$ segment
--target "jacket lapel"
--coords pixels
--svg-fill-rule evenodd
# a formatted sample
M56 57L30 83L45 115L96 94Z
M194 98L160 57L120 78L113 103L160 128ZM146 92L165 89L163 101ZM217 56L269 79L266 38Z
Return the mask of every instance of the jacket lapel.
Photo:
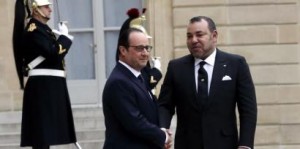
M188 85L188 86L184 88L189 89L187 90L193 89L193 97L191 98L187 98L191 103L191 104L194 108L200 112L201 110L201 103L197 96L197 92L195 78L195 68L194 63L195 61L193 56L191 55L189 55L186 59L185 64L184 62L185 66L182 68L180 68L183 73L184 71L185 75L183 76L186 76L183 81L187 83L184 84ZM192 87L190 86L192 83Z
M134 83L135 84L140 88L143 93L144 91L145 96L147 96L148 100L150 101L154 100L152 98L152 95L150 95L151 93L149 92L151 91L146 88L146 84L144 84L137 79L139 78L133 78L132 80Z
M205 108L209 108L209 107L213 102L213 101L217 99L212 96L216 94L216 89L219 84L222 80L222 78L226 73L228 64L227 66L227 62L228 63L225 58L223 54L220 50L217 49L216 57L215 59L215 63L214 65L212 77L210 89L208 101L206 106L205 107Z
M146 84L143 84L138 78L134 77L135 78L132 78L133 83L137 85L141 91L142 91L145 98L142 100L147 100L144 102L149 102L152 107L156 110L157 110L156 103L155 103L156 101L150 90L149 91L146 87ZM146 98L148 99L145 99Z
M137 77L135 77L133 73L124 66L122 64L118 63L117 62L117 67L126 77L127 78L137 86L138 86L138 87L144 94L147 99L147 100L152 101L151 96L150 96L148 91L146 87L146 85L145 85L141 82L140 81Z

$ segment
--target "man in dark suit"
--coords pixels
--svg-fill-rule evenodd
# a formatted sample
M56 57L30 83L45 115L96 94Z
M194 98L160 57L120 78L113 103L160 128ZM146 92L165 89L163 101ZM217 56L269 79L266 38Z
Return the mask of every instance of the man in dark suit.
M167 72L161 90L159 97L160 127L169 128L171 120L176 108L177 118L177 125L175 139L175 149L253 149L257 117L257 108L255 90L248 65L244 57L237 55L226 53L216 48L218 34L215 24L212 19L204 16L198 16L191 19L187 27L187 44L190 54L169 62ZM239 128L237 124L236 108L238 109L239 117Z
M118 47L119 59L115 67L109 77L105 85L103 93L103 109L105 120L105 125L106 127L104 149L159 149L164 147L169 148L170 146L170 138L166 130L164 130L158 127L158 109L155 98L149 89L148 91L145 83L141 77L141 71L146 65L148 61L150 51L152 47L148 45L148 39L145 33L138 29L134 28L130 28L122 33L119 38Z

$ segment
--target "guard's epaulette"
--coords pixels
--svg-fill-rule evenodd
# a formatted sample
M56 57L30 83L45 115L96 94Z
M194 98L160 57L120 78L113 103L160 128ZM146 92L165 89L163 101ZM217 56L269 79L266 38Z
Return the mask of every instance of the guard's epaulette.
M36 24L35 23L31 23L29 26L28 30L26 31L30 32L35 31L33 30L37 29Z

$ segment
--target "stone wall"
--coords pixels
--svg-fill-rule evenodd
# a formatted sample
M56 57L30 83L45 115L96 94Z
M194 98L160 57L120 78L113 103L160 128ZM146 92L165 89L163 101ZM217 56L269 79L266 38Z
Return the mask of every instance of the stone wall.
M10 111L19 110L21 107L21 102L22 92L19 88L17 77L16 73L12 47L12 32L13 28L14 8L14 2L16 1L8 0L1 0L0 3L0 43L1 47L0 52L0 111Z

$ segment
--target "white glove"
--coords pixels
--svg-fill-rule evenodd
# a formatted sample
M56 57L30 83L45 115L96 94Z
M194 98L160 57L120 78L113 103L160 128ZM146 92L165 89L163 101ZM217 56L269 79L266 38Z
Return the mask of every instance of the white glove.
M60 22L58 25L59 30L53 29L52 32L59 36L61 35L65 35L67 37L71 40L75 39L74 38L73 36L68 34L68 32L69 32L67 27L65 23L66 22Z
M154 57L156 58L152 58L153 66L153 67L159 69L157 70L161 70L161 63L159 59L161 58L159 57Z
M54 29L52 29L52 31L55 35L59 36L62 35L58 30Z
M67 27L65 23L64 22L60 22L59 24L58 22L58 26L59 32L63 35L68 35L68 31L69 32Z

